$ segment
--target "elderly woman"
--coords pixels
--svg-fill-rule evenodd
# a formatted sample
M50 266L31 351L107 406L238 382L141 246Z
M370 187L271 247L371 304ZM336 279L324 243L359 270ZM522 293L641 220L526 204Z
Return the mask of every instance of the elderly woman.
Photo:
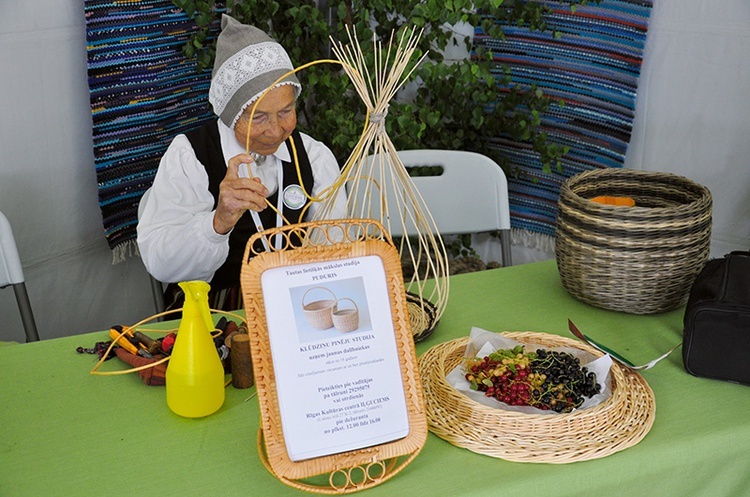
M315 197L339 179L340 169L331 151L322 143L296 130L297 121L295 103L302 87L293 73L276 82L293 68L284 48L256 27L241 24L225 14L222 19L222 30L217 41L216 56L209 93L209 100L218 118L193 131L175 137L162 158L152 186L143 199L138 224L138 247L147 270L158 280L170 283L189 280L203 280L211 283L214 308L235 309L240 307L239 276L242 258L247 241L258 229L258 224L265 228L280 226L283 220L265 201L276 207L291 224L312 218L318 206L314 203L307 209L306 219L299 219L308 201L304 191ZM344 217L346 201L342 192L335 200L330 218ZM294 141L302 180L300 185L290 141Z

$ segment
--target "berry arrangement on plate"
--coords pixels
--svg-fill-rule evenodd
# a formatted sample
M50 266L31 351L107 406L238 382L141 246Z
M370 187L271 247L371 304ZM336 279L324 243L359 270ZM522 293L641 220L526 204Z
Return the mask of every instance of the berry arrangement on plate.
M596 374L583 366L578 358L569 353L561 351L551 351L539 348L534 351L525 351L523 345L518 345L511 349L499 349L486 356L466 360L463 366L466 380L470 382L471 388L508 405L517 406L529 406L544 410L566 413L580 406L586 398L590 398L601 391L601 386L597 381Z

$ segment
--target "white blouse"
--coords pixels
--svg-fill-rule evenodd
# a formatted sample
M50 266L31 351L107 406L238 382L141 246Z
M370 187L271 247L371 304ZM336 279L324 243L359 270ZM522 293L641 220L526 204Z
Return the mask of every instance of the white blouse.
M204 166L198 161L187 137L181 134L175 137L162 157L152 186L143 197L139 209L139 221L137 229L137 241L140 254L146 268L153 277L165 283L195 280L211 281L216 270L225 262L229 249L229 234L219 235L213 230L214 199L208 188L208 177ZM334 155L326 145L301 132L302 139L311 165L314 180L312 196L316 197L339 178L340 171ZM282 160L291 161L287 145L283 145L260 166L251 163L253 175L259 177L272 196L278 189L278 171ZM233 131L217 120L222 150L225 160L245 152L244 146L237 141ZM346 199L342 187L336 197L329 219L344 218L346 213ZM321 203L312 203L306 214L305 221L311 220Z

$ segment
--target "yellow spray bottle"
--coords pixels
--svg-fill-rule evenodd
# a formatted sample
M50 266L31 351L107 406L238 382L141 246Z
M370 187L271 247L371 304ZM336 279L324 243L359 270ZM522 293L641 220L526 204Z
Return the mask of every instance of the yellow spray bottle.
M181 416L194 418L210 415L221 407L224 401L224 369L211 337L211 332L214 328L208 305L208 293L210 286L204 281L191 281L178 283L185 295L185 302L182 312L182 317L166 372L166 393L168 406L175 413Z

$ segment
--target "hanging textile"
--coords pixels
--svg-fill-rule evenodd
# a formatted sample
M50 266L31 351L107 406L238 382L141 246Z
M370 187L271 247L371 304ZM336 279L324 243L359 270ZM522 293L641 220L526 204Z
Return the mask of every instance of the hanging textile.
M98 198L106 237L116 263L122 260L135 249L138 204L142 195L151 184L161 156L174 136L198 126L212 115L207 98L211 70L198 71L194 60L186 60L181 50L196 25L169 0L159 1L138 0L125 2L106 0L85 0L84 5L86 23L88 80L93 127L94 162L98 185ZM218 21L213 30L218 33Z
M491 48L499 76L504 67L510 68L512 84L527 88L534 83L551 99L564 101L564 106L554 104L543 118L542 127L550 142L570 147L563 161L563 172L553 169L551 174L543 173L540 160L528 145L498 135L490 145L508 158L520 174L509 174L509 199L514 241L542 249L550 249L555 231L556 211L559 188L567 178L583 171L597 168L622 167L632 131L636 94L652 0L603 0L598 5L592 2L571 12L568 1L541 1L553 10L546 18L547 24L560 32L562 37L556 38L549 32L536 32L514 26L504 26L505 40L490 39L479 27L475 33L475 44Z

